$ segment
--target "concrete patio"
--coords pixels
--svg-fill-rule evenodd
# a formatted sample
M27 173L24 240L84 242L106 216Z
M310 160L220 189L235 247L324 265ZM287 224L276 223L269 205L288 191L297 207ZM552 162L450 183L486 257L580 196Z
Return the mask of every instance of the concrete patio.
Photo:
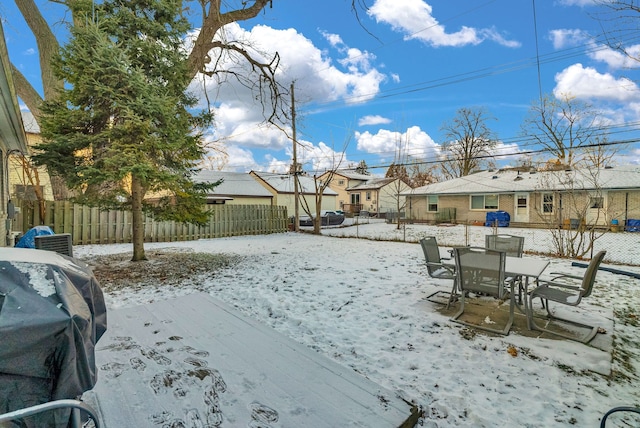
M601 332L586 345L575 340L576 346L583 348L584 353L591 353L598 362L598 366L593 368L593 371L609 376L611 368L611 353L613 345L613 315L594 314L589 314L579 308L574 310L567 310L555 304L551 309L563 311L563 316L593 324L601 327ZM509 300L500 301L491 297L473 297L465 299L465 312L460 318L466 322L494 329L506 325L509 318ZM559 336L545 332L529 330L525 314L516 307L514 314L514 320L509 334L505 340L516 340L521 344L527 344L532 348L547 342L559 340L564 341L569 340ZM573 336L578 338L587 333L586 329L575 327L561 321L544 319L546 312L535 303L537 323L543 325L548 329ZM460 303L455 301L447 310L446 303L449 293L443 292L438 295L434 296L429 303L437 311L443 315L450 317L458 312ZM501 336L481 329L459 325L464 334L483 334Z

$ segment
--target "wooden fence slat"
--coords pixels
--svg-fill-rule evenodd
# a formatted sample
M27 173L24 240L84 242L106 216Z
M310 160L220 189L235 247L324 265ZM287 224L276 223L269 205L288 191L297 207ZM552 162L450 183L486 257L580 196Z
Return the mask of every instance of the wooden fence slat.
M209 207L210 215L209 222L201 226L167 221L160 222L146 216L143 227L145 242L170 242L256 234L280 233L288 230L287 207L263 205L214 205ZM37 225L47 225L53 229L55 233L71 233L74 245L124 243L132 243L132 234L131 213L126 211L112 210L107 211L94 207L83 206L66 201L46 201L45 206L45 217L41 220L37 204L31 201L17 201L15 205L21 208L15 223L18 226L22 225L22 233Z

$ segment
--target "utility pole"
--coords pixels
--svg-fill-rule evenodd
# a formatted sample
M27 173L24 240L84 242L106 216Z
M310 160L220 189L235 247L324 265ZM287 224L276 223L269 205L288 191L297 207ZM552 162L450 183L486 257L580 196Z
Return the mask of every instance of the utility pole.
M294 82L291 83L291 112L292 122L293 156L293 163L294 185L294 230L299 233L299 197L298 178L299 170L298 172L297 151L296 122L295 104L294 87Z

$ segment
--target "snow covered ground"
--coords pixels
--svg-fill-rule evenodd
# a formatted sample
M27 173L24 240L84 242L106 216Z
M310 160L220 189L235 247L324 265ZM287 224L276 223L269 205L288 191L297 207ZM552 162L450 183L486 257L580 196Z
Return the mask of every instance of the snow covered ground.
M442 245L464 245L457 241L466 234L446 227L411 225L398 231L394 225L374 221L351 227L323 229L323 236L292 232L261 236L249 236L196 241L146 244L146 249L165 248L240 255L242 262L213 274L186 279L181 287L150 286L142 290L122 290L106 296L108 309L134 306L200 291L204 291L236 308L245 315L278 331L423 407L426 415L421 424L428 427L487 427L510 426L537 427L596 427L604 413L614 406L640 406L639 371L640 341L638 317L640 297L640 280L628 276L599 271L593 295L583 301L578 313L591 313L595 319L614 327L605 334L613 340L614 354L576 342L525 337L515 333L502 337L480 334L464 334L467 330L438 311L439 305L425 300L434 290L450 290L451 282L428 278L418 238L435 234ZM91 245L74 247L75 257L130 252L131 245ZM583 268L571 266L571 260L550 258L549 272L585 273ZM539 249L544 239L527 229L517 230L509 228L508 233L526 235L525 250ZM490 228L476 227L468 238L473 246L480 244ZM615 244L603 240L599 244L615 255ZM631 419L630 425L616 425L612 416L610 426L638 426L640 419ZM620 269L640 273L640 267L615 265ZM610 376L599 374L603 368L611 368ZM619 237L636 234L610 234Z

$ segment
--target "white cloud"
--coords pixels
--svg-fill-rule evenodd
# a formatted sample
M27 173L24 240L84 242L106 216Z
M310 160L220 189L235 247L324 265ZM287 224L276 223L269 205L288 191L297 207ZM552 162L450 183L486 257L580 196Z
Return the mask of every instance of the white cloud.
M36 52L37 51L33 48L29 48L23 52L23 55L28 56L34 55Z
M383 117L379 115L368 115L363 117L358 120L358 126L377 125L382 124L386 124L391 123L391 119Z
M400 132L381 129L375 134L368 132L363 133L357 132L355 134L358 150L369 153L375 154L390 162L393 161L397 154L403 156L408 156L421 159L434 158L439 147L427 133L423 131L417 126L409 127L405 132Z
M457 32L447 33L444 26L437 21L432 13L432 6L421 0L376 0L367 13L379 22L387 23L396 31L405 33L405 39L417 39L435 47L450 46L456 47L468 45L477 45L486 40L491 40L508 47L520 47L520 42L509 40L495 29L477 29L463 25Z
M335 47L340 47L344 45L342 38L339 35L325 32L321 30L321 33L330 44Z
M596 69L589 67L585 67L581 64L574 64L555 75L556 86L553 91L554 95L557 97L567 94L584 99L594 99L611 100L621 102L640 100L640 90L634 82L625 78L618 78L608 73L601 74Z
M587 31L576 29L556 29L549 32L549 37L552 42L555 49L563 49L582 46L586 47L586 55L593 60L607 64L611 69L640 68L640 63L636 58L640 58L640 45L632 45L624 48L627 54L603 44L594 43L592 38Z
M259 171L264 171L274 173L288 173L291 163L286 161L279 160L269 155L265 157L268 162L266 168L255 169Z
M593 49L588 52L588 56L597 61L605 63L608 66L613 69L632 69L640 67L640 62L636 59L640 57L640 45L633 45L625 48L627 54L626 54L603 45L595 49Z
M338 47L337 53L344 56L335 63L331 58L308 39L294 29L278 30L262 25L255 26L249 31L242 30L236 23L225 26L225 39L230 40L242 41L249 52L255 56L262 57L265 61L270 60L274 53L278 52L280 59L277 74L280 83L287 88L293 80L296 84L296 99L299 103L336 101L341 99L353 101L354 96L360 101L365 101L376 95L379 90L379 86L387 77L371 64L375 57L367 52L349 48L343 45L337 36L332 38ZM253 94L248 89L230 80L221 85L208 78L207 85L210 94L215 94L217 99L233 105L241 105L254 111L261 117L262 111L261 106L255 104ZM216 58L216 51L212 51L212 62L229 70L236 70L247 72L247 63L236 58Z
M258 170L263 171L255 160L251 151L237 146L230 146L226 148L226 156L222 156L218 153L210 153L205 160L203 167L204 169L237 171L242 172L248 172L252 170Z
M590 38L589 34L583 30L575 29L557 29L549 31L549 37L552 42L555 49L561 49L578 46L584 44L591 39Z
M300 145L300 149L298 151L298 161L303 164L303 169L307 171L318 172L323 172L327 170L343 167L349 163L348 159L347 159L342 147L337 149L333 148L322 142L315 146L309 143Z
M580 7L596 5L599 0L558 0L559 3L566 6L580 6Z
M338 35L326 33L322 34L334 50L330 53L339 59L335 61L308 39L294 29L278 30L258 24L248 32L235 23L225 26L224 40L241 42L253 56L269 61L277 51L279 55L277 78L281 85L288 89L291 82L295 82L295 98L299 109L307 103L325 103L337 101L355 104L372 99L380 90L380 85L388 78L385 74L378 71L374 63L376 57L368 52L346 46ZM190 89L202 100L209 99L214 115L215 125L213 138L225 141L229 147L238 146L247 149L262 149L285 153L286 160L271 158L261 167L271 170L290 164L291 158L287 151L291 144L287 136L279 129L260 124L264 122L263 109L271 107L268 99L264 106L256 100L255 93L232 78L222 82L207 77L206 84L207 98L203 92L202 75L198 75ZM214 50L210 54L217 67L248 75L248 65L241 59L228 56L218 58L218 52ZM236 169L247 163L245 168L256 169L256 161L247 157L247 152L240 150L235 151L229 150L229 165ZM327 158L327 148L320 143L314 149L316 156L310 163L318 167L325 164L320 158ZM290 132L290 123L281 125Z

